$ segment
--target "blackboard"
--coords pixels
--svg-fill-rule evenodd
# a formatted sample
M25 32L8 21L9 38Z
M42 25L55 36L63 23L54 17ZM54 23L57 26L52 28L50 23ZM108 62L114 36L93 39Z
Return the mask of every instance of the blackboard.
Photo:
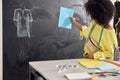
M17 52L18 48L16 49L15 49L18 44L17 44L16 29L14 26L12 18L13 18L14 9L19 8L19 6L21 2L25 2L26 3L26 7L32 11L33 21L31 33L32 37L31 36L30 48L30 52L31 60L42 60L55 59L78 58L82 57L83 50L83 46L84 40L79 40L79 30L74 26L70 29L58 28L58 21L59 17L60 7L64 7L74 9L75 11L74 16L80 23L84 25L88 25L90 21L90 19L87 15L84 8L84 3L88 0L83 0L79 1L75 0L37 0L36 1L30 0L24 1L20 1L10 0L12 1L5 0L4 3L4 11L3 9L4 15L4 29L3 27L4 33L4 46L5 44L4 52L6 52L6 55L11 56L7 54L9 53L12 54L18 54ZM12 44L15 42L16 44ZM11 59L11 58L12 57L8 58ZM11 47L12 46L14 47Z
M13 23L13 19L14 11L15 9L20 7L20 3L23 2L26 4L25 7L30 10L31 10L33 19L31 32L30 45L29 55L30 59L28 60L32 61L45 60L64 59L70 59L79 58L83 57L83 47L85 40L80 40L79 31L75 26L72 26L72 29L70 29L58 28L58 22L60 10L60 7L64 7L73 9L75 10L74 17L82 24L87 26L89 23L91 19L90 18L87 14L84 8L84 3L88 0L3 0L3 54L5 70L6 70L8 65L12 67L14 67L16 64L17 59L19 54L19 50L18 39L16 36L16 28L14 24Z

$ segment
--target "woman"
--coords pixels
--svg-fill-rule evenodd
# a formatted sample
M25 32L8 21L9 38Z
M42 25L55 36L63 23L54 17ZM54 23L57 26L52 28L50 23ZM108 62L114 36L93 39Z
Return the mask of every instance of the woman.
M86 38L86 42L84 48L84 56L88 58L100 60L103 59L113 59L114 57L114 48L118 47L117 39L116 36L115 31L112 25L109 24L109 23L112 18L114 14L115 8L114 10L114 6L110 0L88 0L87 4L86 2L85 4L85 8L87 12L91 17L92 20L89 26L87 27L82 25L75 20L75 18L72 18L72 22L80 31L80 36L84 36L82 37ZM95 48L96 46L96 50ZM93 50L95 51L92 51Z

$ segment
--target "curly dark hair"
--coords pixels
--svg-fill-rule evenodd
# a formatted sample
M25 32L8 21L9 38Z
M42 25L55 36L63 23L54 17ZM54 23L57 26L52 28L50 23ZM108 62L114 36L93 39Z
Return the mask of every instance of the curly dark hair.
M89 0L87 1L89 2L85 3L85 7L86 11L91 17L93 19L99 24L101 25L106 24L108 24L112 18L114 14L115 10L113 3L109 0Z

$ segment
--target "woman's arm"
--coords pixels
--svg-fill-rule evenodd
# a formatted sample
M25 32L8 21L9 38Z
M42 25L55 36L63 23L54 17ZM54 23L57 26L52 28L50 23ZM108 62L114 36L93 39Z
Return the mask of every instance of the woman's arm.
M72 23L80 30L82 31L82 26L79 22L78 23L74 17L70 18L72 19Z

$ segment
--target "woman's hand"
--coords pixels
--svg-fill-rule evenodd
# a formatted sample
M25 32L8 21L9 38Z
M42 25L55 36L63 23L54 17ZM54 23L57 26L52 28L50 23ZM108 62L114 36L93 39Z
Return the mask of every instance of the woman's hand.
M93 54L86 54L85 56L88 58L93 59L94 59Z
M74 17L70 17L73 24L75 25L76 19Z
M80 30L82 31L82 26L79 22L78 23L74 17L70 17L73 24L74 25Z

